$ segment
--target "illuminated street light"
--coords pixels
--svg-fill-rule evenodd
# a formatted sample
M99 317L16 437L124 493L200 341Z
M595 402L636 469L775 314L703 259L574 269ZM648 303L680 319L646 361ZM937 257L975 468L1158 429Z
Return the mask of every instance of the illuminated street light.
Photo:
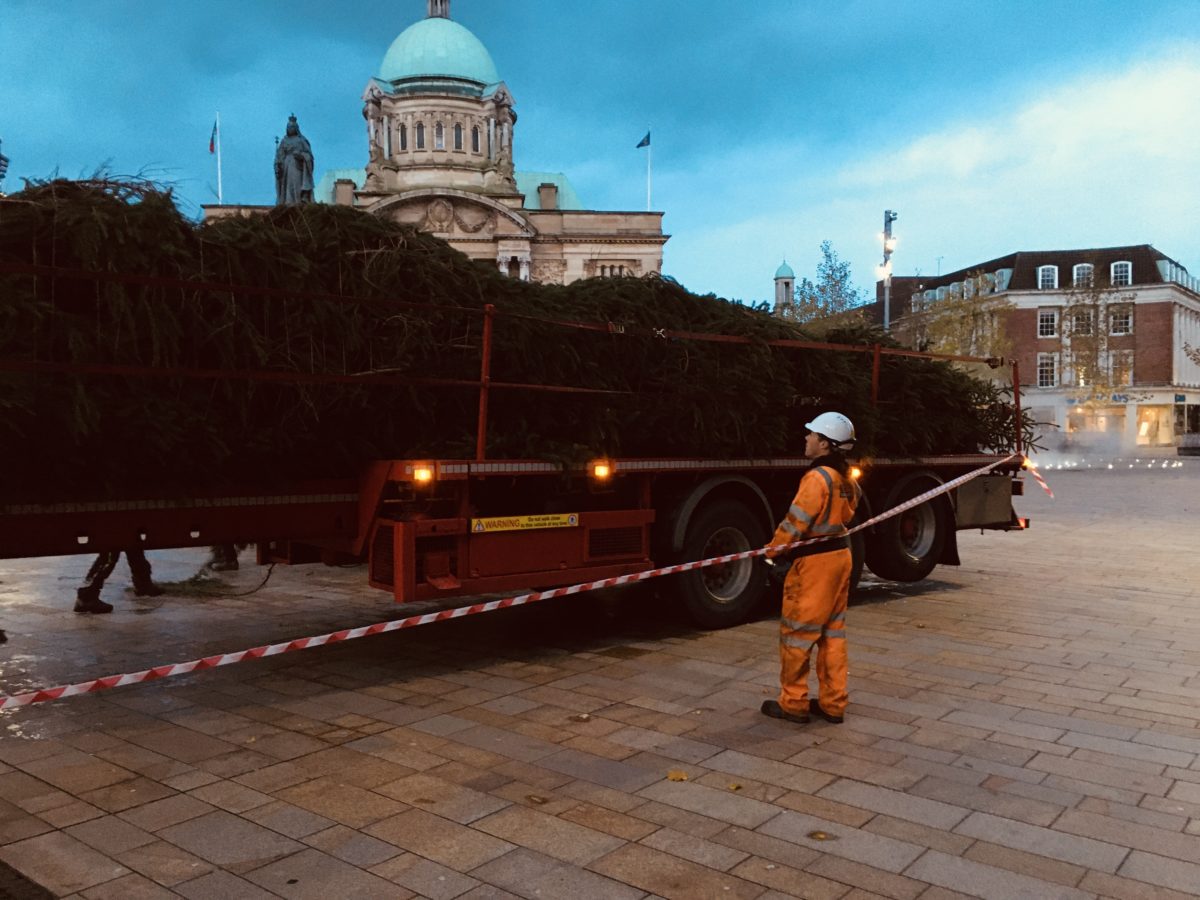
M890 296L892 269L890 258L897 242L892 234L892 223L898 218L898 214L890 210L885 210L884 216L883 245L883 263L881 267L884 286L883 301L883 327L885 331L890 330Z

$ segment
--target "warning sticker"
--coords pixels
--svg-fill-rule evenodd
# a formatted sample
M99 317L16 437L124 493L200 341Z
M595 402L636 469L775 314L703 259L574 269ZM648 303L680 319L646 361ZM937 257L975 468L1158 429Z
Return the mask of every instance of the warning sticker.
M545 514L537 515L481 518L471 520L471 532L476 533L555 528L575 527L579 525L579 513Z

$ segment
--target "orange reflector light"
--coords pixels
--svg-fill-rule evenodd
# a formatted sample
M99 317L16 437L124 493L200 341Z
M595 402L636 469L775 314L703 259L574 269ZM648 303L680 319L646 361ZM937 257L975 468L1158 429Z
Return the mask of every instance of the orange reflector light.
M434 475L434 471L432 466L422 465L414 466L413 473L413 481L418 484L426 485L432 482Z
M590 468L592 477L598 480L606 480L611 477L612 471L612 466L608 461L600 460L592 463Z
M859 479L863 475L862 469L858 467L852 466L849 471L850 477L855 480Z

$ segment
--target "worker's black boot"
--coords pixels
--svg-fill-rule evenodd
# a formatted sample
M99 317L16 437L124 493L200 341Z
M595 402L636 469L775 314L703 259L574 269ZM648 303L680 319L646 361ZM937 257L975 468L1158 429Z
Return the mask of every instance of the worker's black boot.
M844 717L831 715L822 709L817 698L810 698L810 714L818 717L828 722L835 724L839 724L844 722Z
M151 567L143 552L140 548L126 550L126 556L132 576L134 592L136 596L154 597L163 594L164 590L153 582L151 576Z
M792 713L786 710L775 700L764 700L760 707L760 712L768 717L790 721L799 724L807 724L810 720L809 715Z
M216 545L210 548L211 555L206 567L213 571L235 571L239 568L237 548L232 543L223 545Z
M159 596L165 593L164 589L157 585L148 576L143 579L135 578L133 586L135 595L141 597L154 597Z
M113 606L99 599L99 588L84 587L78 589L74 611L78 613L85 613L104 614L113 612Z

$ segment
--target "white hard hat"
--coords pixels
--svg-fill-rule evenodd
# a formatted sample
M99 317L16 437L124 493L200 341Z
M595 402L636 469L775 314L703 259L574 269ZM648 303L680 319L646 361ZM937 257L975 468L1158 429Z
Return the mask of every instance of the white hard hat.
M824 437L836 446L853 443L855 439L855 432L853 424L845 415L835 412L826 412L818 415L810 422L805 424L805 428Z

